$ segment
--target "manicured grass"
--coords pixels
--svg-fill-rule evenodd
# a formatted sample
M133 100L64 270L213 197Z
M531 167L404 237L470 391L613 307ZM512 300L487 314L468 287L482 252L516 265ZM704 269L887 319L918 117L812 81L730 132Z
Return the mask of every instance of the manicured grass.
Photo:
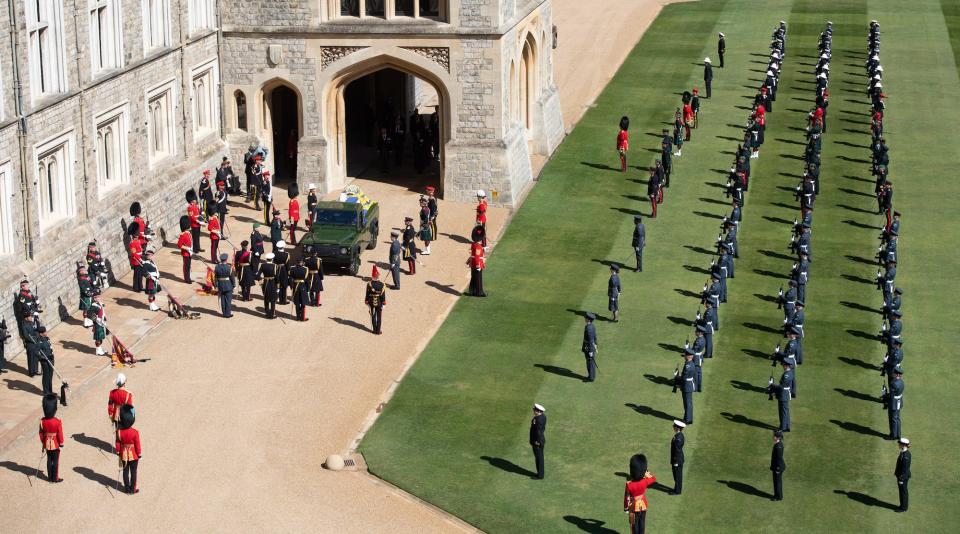
M490 532L627 531L620 502L629 455L643 451L659 480L672 487L669 465L670 420L682 414L680 398L658 379L671 376L698 302L688 294L701 289L720 217L728 211L720 186L763 67L772 26L781 18L789 24L788 52L774 113L768 116L767 142L753 168L740 236L742 250L727 304L722 306L714 359L704 364L704 392L696 396L695 425L687 429L685 490L681 497L650 491L650 531L773 532L956 531L960 515L952 500L960 489L953 446L958 440L957 394L948 342L955 339L953 278L958 269L956 200L960 191L952 171L960 152L950 129L960 121L953 94L960 84L948 28L939 2L776 0L762 3L729 0L679 4L666 7L598 101L558 151L490 259L485 282L491 297L460 301L360 447L374 473ZM803 366L798 373L799 398L793 405L793 431L786 438L785 503L769 502L770 425L777 424L776 405L760 392L772 368L762 357L779 341L780 312L765 298L776 294L792 264L786 246L796 212L792 192L801 171L804 114L812 105L816 37L828 19L835 25L828 132L823 145L822 189L816 208ZM904 290L905 385L904 434L915 443L910 512L896 515L895 446L886 440L886 413L868 397L879 395L880 374L863 366L880 362L883 348L869 337L879 328L881 297L871 284L878 226L869 167L869 120L863 67L867 26L872 17L882 21L888 132L896 208L903 212L898 283ZM661 123L670 121L682 90L702 85L700 59L714 55L717 30L727 34L727 69L715 69L714 98L704 102L700 126L675 163L673 183L657 220L648 219L645 273L623 272L622 322L598 324L600 374L596 383L582 384L581 309L605 313L609 261L632 265L632 214L647 212L645 172L633 167L626 175L604 168L617 166L613 143L620 115L632 117L630 166L646 166L654 160ZM534 401L547 406L546 481L525 477L534 466L526 434Z

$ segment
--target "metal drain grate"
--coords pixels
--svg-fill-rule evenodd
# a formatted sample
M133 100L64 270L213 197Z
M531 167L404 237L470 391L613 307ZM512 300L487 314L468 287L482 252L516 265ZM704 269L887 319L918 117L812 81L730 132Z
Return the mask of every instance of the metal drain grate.
M356 464L355 460L351 459L344 459L344 467L354 467L357 465Z

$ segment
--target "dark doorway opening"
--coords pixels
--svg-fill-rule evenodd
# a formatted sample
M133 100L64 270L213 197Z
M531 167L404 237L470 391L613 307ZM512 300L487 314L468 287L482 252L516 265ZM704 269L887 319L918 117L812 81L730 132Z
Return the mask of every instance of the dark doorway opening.
M427 185L434 185L442 193L441 179L443 160L443 118L440 113L441 105L437 91L429 82L402 71L386 68L349 82L343 93L347 177L362 178L398 184L421 193Z
M281 85L271 91L269 98L271 117L271 128L273 136L274 179L276 184L284 184L296 180L297 174L297 146L299 137L298 126L298 98L295 92L288 87Z

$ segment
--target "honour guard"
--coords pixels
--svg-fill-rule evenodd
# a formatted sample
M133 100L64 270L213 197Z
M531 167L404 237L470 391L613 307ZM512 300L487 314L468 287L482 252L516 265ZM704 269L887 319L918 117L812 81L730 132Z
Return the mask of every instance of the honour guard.
M437 226L438 206L438 202L435 193L436 189L432 186L427 186L425 189L427 196L427 205L430 213L429 218L431 230L431 234L433 237L434 242L439 235Z
M85 315L91 304L92 298L97 292L90 278L87 273L87 269L78 261L77 276L79 300L78 308ZM89 326L85 321L85 326Z
M587 372L587 377L583 380L586 382L594 382L596 373L596 357L598 346L597 336L594 322L597 316L591 312L585 313L585 324L581 349L584 354Z
M420 207L420 226L419 237L424 244L424 248L421 253L424 255L430 255L430 244L434 238L430 221L430 211L426 197L421 196L419 201Z
M279 305L287 305L287 290L289 286L288 281L289 257L289 253L285 251L286 245L284 241L281 240L276 243L273 260L277 267L276 272L276 280L279 299Z
M308 228L312 226L313 219L318 202L318 198L316 192L316 184L310 183L308 187L307 206L307 226Z
M904 355L902 348L903 341L901 337L897 339L893 340L891 346L889 346L881 366L881 376L887 375L888 383L893 381L894 375L894 371L902 363Z
M907 512L909 501L908 488L908 482L911 476L911 472L910 468L911 464L910 440L906 438L900 438L898 441L899 454L896 462L895 475L898 483L899 505L895 512Z
M103 257L98 249L95 240L87 244L87 252L85 260L86 261L88 273L91 279L91 282L96 292L101 292L109 287L109 275Z
M682 492L684 456L684 449L685 439L682 430L687 426L684 422L677 420L673 420L673 430L674 434L671 441L670 454L670 460L674 481L674 487L670 495L680 495Z
M657 218L657 206L661 201L661 185L659 182L659 175L651 168L647 186L647 195L651 205L651 218Z
M782 482L782 475L786 468L784 460L784 454L783 433L780 429L773 432L773 445L770 468L773 477L774 495L771 500L776 501L783 501Z
M144 293L147 295L150 311L159 311L160 307L155 302L157 293L161 290L160 281L160 272L153 258L153 251L149 250L144 254L143 268L145 277L145 282Z
M377 277L372 276L366 287L365 299L365 303L368 307L372 322L373 333L377 335L381 334L382 311L386 303L386 294L385 285Z
M225 190L225 183L221 182L217 182L217 189L214 198L215 213L216 213L222 223L226 223L227 205L227 194Z
M629 136L628 132L629 124L629 118L625 116L620 119L620 127L616 141L616 149L619 155L621 172L626 172L627 168L627 153L629 146Z
M249 241L245 240L241 242L241 250L234 253L234 267L236 274L238 284L241 289L241 293L240 300L245 301L251 300L250 294L251 288L254 284L255 274L251 265L251 254L248 249Z
M899 439L901 423L900 414L903 404L902 399L905 387L902 379L903 371L898 364L892 370L889 389L881 400L884 403L888 413L889 435L889 439Z
M29 379L39 374L39 350L41 339L39 328L42 328L36 324L36 317L30 313L22 317L21 333L27 357L27 372Z
M209 181L210 171L206 168L202 173L202 177L199 183L198 190L198 194L201 212L205 214L209 214L211 210L211 203L213 199L213 192Z
M643 250L645 247L645 226L640 215L634 217L635 226L632 241L632 246L634 249L636 261L636 267L635 272L642 272L643 268Z
M59 465L60 451L64 444L64 434L61 420L55 416L58 408L58 397L54 394L48 393L43 396L42 405L44 417L40 420L39 431L39 436L47 462L47 480L52 483L58 483L64 481L59 476Z
M259 232L260 222L253 222L250 238L250 247L251 256L250 265L252 273L257 273L259 270L259 266L265 252L264 247L264 236Z
M310 252L305 261L305 265L308 270L308 279L309 305L317 307L321 306L320 299L321 294L324 290L323 286L324 274L322 259L318 255L315 250Z
M676 373L674 380L674 391L679 388L682 394L684 414L683 421L687 426L693 424L694 409L693 398L693 393L695 389L696 372L693 360L695 354L692 348L684 348L682 355L685 360L682 370Z
M484 190L478 190L477 195L478 203L476 209L476 225L482 227L482 237L483 235L482 244L485 249L487 246L487 239L486 226L487 218L486 214L488 206L486 198L486 194Z
M288 187L288 193L289 199L288 210L289 232L289 241L292 245L296 245L296 231L300 218L300 208L298 198L299 190L296 182L292 182Z
M468 295L478 297L486 297L483 285L483 271L485 268L485 262L484 249L480 241L475 241L471 246L470 256L466 262L471 271L471 280Z
M130 494L135 494L139 492L137 481L137 472L139 460L142 454L139 432L133 428L135 421L135 412L132 405L123 405L120 410L119 428L116 433L115 449L119 457L120 465L123 472L124 492Z
M706 90L706 98L710 99L712 94L711 87L713 76L711 61L709 57L704 58L704 71L703 78Z
M783 373L780 379L779 383L774 383L772 376L768 386L768 395L776 396L778 403L779 430L783 432L788 432L791 430L790 409L789 405L791 397L791 392L793 388L793 368L795 361L792 356L784 356L781 362Z
M400 268L401 258L403 254L402 247L399 240L400 232L396 230L391 230L391 243L388 257L389 265L393 281L393 289L397 291L400 287Z
M705 358L713 358L713 348L712 337L715 332L719 329L718 324L718 317L716 308L713 306L712 302L708 300L705 304L705 310L701 321L705 328L704 336L706 343Z
M127 247L130 267L133 273L133 284L132 291L140 293L143 289L143 274L142 265L143 243L138 237L140 233L139 224L131 222L128 228L129 243Z
M221 222L216 212L208 213L207 232L208 230L211 246L211 262L216 263L218 256L218 244L222 237Z
M95 294L91 303L86 313L86 318L91 321L93 338L96 348L95 353L99 356L103 356L107 354L101 346L107 334L105 308L100 294Z
M37 335L34 345L34 350L41 369L42 379L42 390L44 395L53 393L53 380L55 359L50 341L45 326L41 325L36 329Z
M416 273L417 251L415 243L416 231L412 224L413 219L410 217L405 217L405 224L403 232L403 244L404 258L407 262L408 266L408 274L412 275Z
M539 404L534 404L533 409L533 416L530 427L529 436L529 442L532 448L535 460L536 474L532 478L538 480L542 480L545 474L544 463L545 429L547 420L545 414L545 408Z
M180 224L181 233L177 242L177 247L182 258L182 275L185 283L190 284L191 280L190 274L192 254L195 252L196 246L191 233L193 223L192 219L181 217ZM200 231L198 227L197 233Z
M214 273L216 283L216 287L219 297L222 316L226 318L232 317L232 304L233 292L236 282L233 269L231 265L228 261L229 255L225 253L219 255L219 263L215 266Z
M189 228L192 241L192 252L197 253L202 252L200 246L201 224L201 213L197 201L196 195L192 189L187 192L187 196L189 200L189 204L187 210L187 216L189 220Z
M262 171L260 198L262 200L264 217L264 224L270 224L270 216L273 211L272 206L272 187L270 179L271 179L270 171L266 170Z
M276 278L278 267L274 262L275 257L272 252L264 255L257 274L257 280L261 280L261 287L264 303L265 316L269 319L275 318L275 311L278 294Z
M306 316L306 307L309 301L308 294L308 281L309 272L304 263L304 259L301 255L294 265L289 268L289 282L291 289L291 296L296 312L296 317L298 321L305 322L309 320Z
M719 68L724 68L725 41L725 37L724 33L720 32L719 35L717 49L720 62Z
M133 400L132 393L125 389L126 377L123 373L119 373L114 381L116 388L112 389L108 396L108 415L115 431L119 430L120 412L121 407L125 405L133 406Z
M619 296L622 291L619 276L618 274L620 269L619 265L615 264L611 264L610 269L610 276L608 280L608 289L607 294L609 302L608 303L608 309L612 314L612 321L615 323L619 321Z
M692 94L690 106L693 114L693 128L698 128L700 105L700 99L698 91L698 88L694 87L692 90Z
M283 222L280 216L280 211L275 209L272 211L272 218L270 222L270 238L274 251L278 242L283 240Z
M646 513L648 505L645 495L647 488L656 482L656 477L647 470L648 462L646 456L641 454L636 454L630 458L630 480L626 483L624 493L624 511L628 513L628 518L631 534L644 534Z

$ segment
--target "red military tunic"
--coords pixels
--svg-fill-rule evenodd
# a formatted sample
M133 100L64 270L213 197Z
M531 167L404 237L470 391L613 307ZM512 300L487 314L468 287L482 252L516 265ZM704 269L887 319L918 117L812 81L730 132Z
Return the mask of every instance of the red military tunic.
M64 437L61 420L55 417L41 419L39 429L39 438L45 450L49 451L58 450L64 443Z
M142 454L139 433L136 429L132 428L119 430L117 433L117 439L115 445L115 449L122 461L126 462L138 460Z
M646 488L656 482L656 477L652 476L646 477L638 481L630 481L626 483L624 494L624 509L629 512L640 512L647 509L647 501L645 496Z
M177 242L177 246L180 250L183 257L190 257L192 253L192 246L193 246L191 233L187 229L180 234Z
M140 226L138 226L139 232L137 238L145 245L146 241L144 234L146 228L146 224L144 220L139 216L135 216L132 221L135 222Z
M108 415L112 421L118 421L119 419L120 407L126 404L132 405L132 394L127 390L120 388L115 388L110 393L108 397Z
M483 270L485 267L485 262L483 246L479 243L474 242L471 246L471 254L469 262L472 269Z
M692 122L694 117L694 113L690 104L683 104L683 112L684 122L688 124Z
M201 226L199 219L200 215L200 210L198 205L194 204L190 204L187 208L187 212L190 223L190 228L200 228Z
M300 210L298 201L296 198L290 199L288 210L288 214L289 220L293 223L299 222L300 216Z
M629 143L629 133L625 130L620 130L617 136L617 145L616 147L618 151L627 151Z
M137 238L132 238L128 247L130 267L136 267L142 265L142 257L143 249L142 242Z
M208 220L207 229L210 235L211 242L214 243L220 240L221 236L221 226L218 217L214 215Z
M485 199L481 199L478 204L476 208L476 222L479 224L484 224L485 226L486 220L487 202Z

